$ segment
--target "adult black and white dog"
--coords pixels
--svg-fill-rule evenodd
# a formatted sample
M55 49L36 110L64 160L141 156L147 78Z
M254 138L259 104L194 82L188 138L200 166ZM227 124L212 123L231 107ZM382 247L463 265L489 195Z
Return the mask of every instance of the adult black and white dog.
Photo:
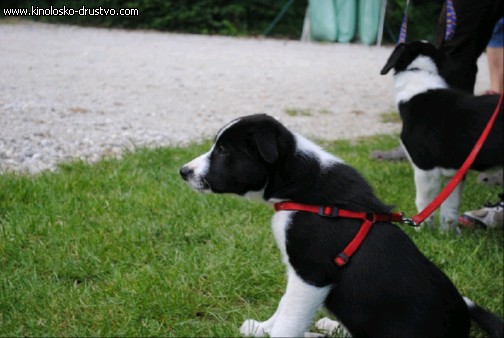
M478 139L498 104L499 95L476 96L449 88L441 74L449 67L449 60L430 43L418 41L397 46L382 69L381 74L386 74L393 68L397 103L403 124L400 138L413 166L416 191L416 206L420 212L439 193L441 176L451 177L460 168ZM471 168L477 170L484 170L494 166L504 166L503 132L504 120L501 110L487 139L475 160ZM458 209L463 187L462 181L440 208L440 219L441 227L444 231L455 227L459 212ZM432 221L432 215L428 220Z
M246 336L302 336L320 306L324 304L354 337L386 336L390 337L415 336L468 337L471 317L476 319L478 323L493 335L503 335L503 322L494 315L462 297L447 276L425 257L399 227L389 222L376 222L360 247L345 266L339 268L334 259L354 237L361 227L362 220L339 217L325 217L310 212L281 210L275 213L272 222L273 233L287 269L287 287L275 313L267 321L246 320L239 331ZM367 213L390 213L391 208L380 201L360 174L350 166L301 136L290 131L275 119L266 115L254 115L234 120L220 130L211 149L182 167L180 173L190 186L200 192L229 193L258 196L267 202L292 201L309 205L329 205L342 209Z

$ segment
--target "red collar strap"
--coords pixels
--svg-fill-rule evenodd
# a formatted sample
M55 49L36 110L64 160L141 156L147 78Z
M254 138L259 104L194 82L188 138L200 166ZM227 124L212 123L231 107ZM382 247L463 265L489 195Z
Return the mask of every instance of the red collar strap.
M275 211L300 211L314 213L324 217L337 217L357 219L362 219L363 222L358 232L352 240L340 254L335 259L335 263L342 268L359 247L369 232L375 222L403 222L403 213L378 214L374 213L358 212L340 209L336 207L325 205L321 206L301 204L293 202L280 202L274 204Z

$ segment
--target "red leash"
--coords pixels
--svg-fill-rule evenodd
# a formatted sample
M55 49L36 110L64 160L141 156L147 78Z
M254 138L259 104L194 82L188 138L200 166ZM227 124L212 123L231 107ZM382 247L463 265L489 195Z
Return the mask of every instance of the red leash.
M482 147L493 125L500 110L504 95L504 91L500 96L497 106L492 116L469 155L461 167L446 185L438 196L426 207L420 212L410 219L406 218L402 221L413 226L418 226L440 206L453 191L463 178L470 168Z

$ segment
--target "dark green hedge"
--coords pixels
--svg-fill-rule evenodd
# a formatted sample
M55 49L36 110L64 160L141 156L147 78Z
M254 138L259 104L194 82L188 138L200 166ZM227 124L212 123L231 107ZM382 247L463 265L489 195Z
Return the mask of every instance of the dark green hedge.
M77 16L35 16L30 19L48 22L74 24L88 26L111 27L138 29L151 29L167 31L204 34L241 35L261 35L287 2L287 0L238 0L234 1L224 0L125 0L42 0L38 1L14 0L0 0L1 13L3 17L3 8L30 8L34 6L40 8L61 8L65 7L77 9L83 7L89 8L139 9L139 16ZM442 1L434 0L421 0L416 4L412 0L409 10L408 40L424 39L434 41L440 8ZM271 32L269 36L293 38L298 39L301 34L303 21L308 0L295 0L278 24ZM395 37L398 33L406 0L389 0L386 17L386 24L384 36L385 41L395 42Z
M137 29L151 29L167 31L207 34L240 35L261 35L285 3L281 1L257 0L240 0L236 1L218 0L131 0L127 1L111 0L68 0L64 1L59 0L25 1L1 0L0 7L11 8L31 7L33 5L43 8L63 8L63 6L75 8L80 8L84 5L88 8L113 8L118 10L124 8L133 8L139 10L140 16L48 16L32 17L32 19L41 21L105 27L113 27ZM283 36L291 38L298 38L301 32L307 0L296 0L276 27L272 33L277 36Z
M423 40L427 40L435 43L438 29L438 23L439 17L444 0L411 0L408 10L407 41ZM384 38L395 43L399 32L405 9L406 0L388 0Z

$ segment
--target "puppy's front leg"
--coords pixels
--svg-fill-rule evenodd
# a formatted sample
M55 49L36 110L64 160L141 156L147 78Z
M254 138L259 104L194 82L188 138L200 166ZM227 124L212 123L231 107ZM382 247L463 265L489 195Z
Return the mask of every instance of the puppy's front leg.
M456 228L458 217L460 200L462 195L463 188L464 182L464 178L457 186L449 196L442 204L440 208L440 219L441 229L444 231L452 230L456 230ZM442 175L450 179L453 177L456 171L452 170L443 169L441 171Z
M284 303L285 294L281 299L276 311L269 319L263 322L259 322L252 319L248 319L244 322L240 328L240 335L247 337L263 337L271 334L271 331L277 319L282 308Z
M435 198L439 191L440 185L440 170L436 168L429 170L423 170L417 167L413 164L414 173L414 177L416 192L416 199L415 199L417 210L420 212ZM426 221L431 223L434 218L434 215L430 215Z
M309 326L316 312L326 298L330 290L330 286L319 288L306 283L296 274L293 268L289 267L287 287L278 311L278 314L271 333L271 337L301 337Z

